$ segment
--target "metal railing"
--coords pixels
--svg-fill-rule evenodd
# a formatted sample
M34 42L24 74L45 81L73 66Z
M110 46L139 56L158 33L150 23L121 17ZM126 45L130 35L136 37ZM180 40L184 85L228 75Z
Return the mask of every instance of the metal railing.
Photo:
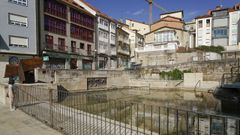
M132 101L127 99L113 99L111 95L110 96L103 93L85 92L69 92L65 90L56 90L33 87L16 87L15 101L18 108L30 115L65 134L72 135L92 135L90 134L99 135L115 135L122 134L126 135L139 134L139 135L144 134L153 135L157 134L162 135L235 135L240 135L240 118L222 115L203 113L167 107L158 106L154 105L150 105Z

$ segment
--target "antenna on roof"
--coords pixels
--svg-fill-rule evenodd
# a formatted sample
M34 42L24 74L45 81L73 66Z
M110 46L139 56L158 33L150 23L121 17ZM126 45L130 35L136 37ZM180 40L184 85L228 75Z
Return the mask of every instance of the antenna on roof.
M220 0L220 6L222 9L223 5L223 0Z

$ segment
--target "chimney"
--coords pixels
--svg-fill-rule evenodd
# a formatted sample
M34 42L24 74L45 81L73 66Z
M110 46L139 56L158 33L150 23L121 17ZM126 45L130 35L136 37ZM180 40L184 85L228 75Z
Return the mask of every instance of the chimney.
M216 6L216 10L221 10L223 6L221 4L220 6Z
M236 4L234 6L235 11L236 10L240 10L240 3Z
M207 12L208 15L212 15L212 10L208 10L208 14Z

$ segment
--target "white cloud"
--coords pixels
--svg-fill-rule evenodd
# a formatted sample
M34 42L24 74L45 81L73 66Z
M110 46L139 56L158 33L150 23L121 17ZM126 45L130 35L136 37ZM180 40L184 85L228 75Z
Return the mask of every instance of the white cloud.
M145 10L144 9L140 9L140 10L133 12L132 15L137 16L143 14L143 13Z

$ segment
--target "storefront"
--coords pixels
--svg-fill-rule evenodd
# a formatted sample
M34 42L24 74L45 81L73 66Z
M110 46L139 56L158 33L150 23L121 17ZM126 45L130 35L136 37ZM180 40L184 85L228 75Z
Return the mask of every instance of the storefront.
M50 69L70 69L70 65L71 55L63 53L51 52L44 52L43 55L43 68Z
M85 70L92 70L93 61L92 60L88 60L84 59L82 61L82 69Z

